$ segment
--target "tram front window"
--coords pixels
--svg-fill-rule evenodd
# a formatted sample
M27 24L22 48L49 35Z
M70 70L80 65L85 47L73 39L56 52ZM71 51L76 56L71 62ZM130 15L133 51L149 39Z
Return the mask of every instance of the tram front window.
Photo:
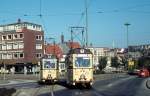
M55 63L54 63L50 61L45 61L44 64L44 68L55 68Z
M90 59L89 58L81 57L76 57L75 63L75 67L90 67Z

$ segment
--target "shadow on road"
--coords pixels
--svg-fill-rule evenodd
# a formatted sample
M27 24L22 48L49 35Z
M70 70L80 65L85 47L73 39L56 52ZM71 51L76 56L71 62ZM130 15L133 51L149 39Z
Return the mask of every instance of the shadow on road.
M12 88L10 89L4 88L0 88L0 96L12 96L12 94L16 92L16 89Z

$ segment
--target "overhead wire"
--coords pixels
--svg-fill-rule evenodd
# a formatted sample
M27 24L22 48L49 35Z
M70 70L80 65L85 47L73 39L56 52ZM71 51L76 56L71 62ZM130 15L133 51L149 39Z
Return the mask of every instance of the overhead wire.
M148 7L149 6L150 8L150 4L138 4L138 5L127 7L113 10L107 11L99 11L96 13L114 13L127 12L140 13L145 13L149 14L150 12L149 11L145 11L144 9L144 11L140 11L134 10L133 9L142 7L146 7L147 6Z
M81 11L81 15L80 13L81 16L78 22L77 21L77 25L78 27L84 18L86 11L85 9L82 13ZM87 8L88 10L91 5L92 1L92 0L90 0Z
M85 9L81 12L80 16L79 21L78 21L76 26L78 27L78 25L79 27L84 18L86 14L86 9ZM85 36L83 36L83 40L84 40L83 42L79 37L79 31L76 35L74 32L74 38L76 38L83 44L85 42ZM91 5L91 1L93 0L90 0L87 6L87 8L88 10Z

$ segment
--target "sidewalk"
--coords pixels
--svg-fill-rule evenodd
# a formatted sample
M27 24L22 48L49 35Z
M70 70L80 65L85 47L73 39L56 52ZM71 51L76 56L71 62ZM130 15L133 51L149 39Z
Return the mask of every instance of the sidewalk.
M27 83L34 82L38 82L35 80L25 80L21 79L18 79L14 80L0 80L0 88L1 88L6 85L16 84Z

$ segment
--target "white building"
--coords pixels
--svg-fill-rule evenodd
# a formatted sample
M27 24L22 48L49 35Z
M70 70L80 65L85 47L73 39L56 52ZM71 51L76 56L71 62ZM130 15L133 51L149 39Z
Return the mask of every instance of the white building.
M89 47L86 49L90 49L90 50L93 54L93 58L94 56L93 61L95 66L97 66L99 63L99 58L102 57L108 56L108 51L111 49L104 47Z

